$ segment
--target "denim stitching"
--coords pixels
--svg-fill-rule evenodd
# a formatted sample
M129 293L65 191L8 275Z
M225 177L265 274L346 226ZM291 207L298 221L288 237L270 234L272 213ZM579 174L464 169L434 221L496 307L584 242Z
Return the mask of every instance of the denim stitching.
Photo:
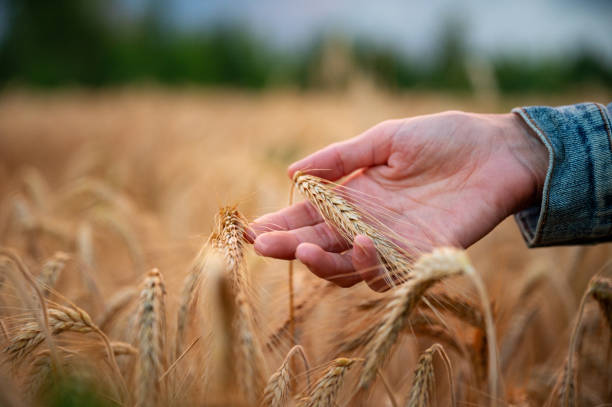
M548 213L549 199L550 185L548 185L549 191L543 192L543 196L544 202L542 202L542 206L541 217L538 221L532 242L532 244L538 243L541 238L543 232L542 230L546 221ZM524 115L529 121L532 126L536 128L545 139L546 139L553 150L549 152L552 158L548 172L552 178L555 166L555 160L554 147L551 141L545 133L530 116L524 108L520 108ZM538 230L538 225L542 225L542 229Z
M610 145L610 149L612 153L612 134L609 123L608 124L608 119L603 110L602 109L601 105L597 103L594 104L598 107L598 108L602 117L607 134Z

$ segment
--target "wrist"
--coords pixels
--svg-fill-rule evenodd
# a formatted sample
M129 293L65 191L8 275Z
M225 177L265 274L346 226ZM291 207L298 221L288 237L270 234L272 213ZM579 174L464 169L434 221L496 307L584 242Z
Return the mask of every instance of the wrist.
M537 204L541 199L544 184L546 177L548 166L548 151L546 147L536 134L519 116L513 113L509 113L500 115L500 120L504 121L504 139L509 151L518 164L521 169L525 172L525 176L521 178L521 183L516 201L511 209L511 213L517 212L527 207Z

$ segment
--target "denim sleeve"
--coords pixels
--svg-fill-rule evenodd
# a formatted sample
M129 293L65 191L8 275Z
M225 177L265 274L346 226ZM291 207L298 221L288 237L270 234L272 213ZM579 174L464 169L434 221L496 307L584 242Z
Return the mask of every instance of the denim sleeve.
M575 244L582 244L612 241L612 135L611 131L612 103L606 107L595 103L584 103L570 106L554 107L533 106L513 109L538 136L548 149L549 155L549 166L542 193L542 200L540 204L521 211L514 216L529 247Z

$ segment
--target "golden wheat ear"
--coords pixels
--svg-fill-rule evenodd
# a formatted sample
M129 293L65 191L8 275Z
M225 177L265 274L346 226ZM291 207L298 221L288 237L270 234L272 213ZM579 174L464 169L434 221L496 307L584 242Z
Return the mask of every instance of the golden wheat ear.
M239 385L244 396L248 403L255 405L258 401L265 382L263 373L264 369L264 361L262 349L255 331L254 323L255 319L255 309L251 295L251 283L245 263L245 243L246 229L248 224L245 217L234 206L222 207L217 217L217 227L211 238L211 247L223 256L225 263L225 269L232 283L232 294L235 305L232 337L235 342L236 369Z
M338 393L344 382L344 378L348 370L352 367L354 363L360 360L352 358L338 358L333 361L320 379L315 383L313 388L306 397L302 398L299 403L299 407L333 407L337 405L337 400Z
M359 383L361 389L367 389L376 375L376 371L383 363L388 356L392 347L396 341L399 333L404 327L410 315L428 289L438 282L446 278L462 274L468 262L464 252L456 249L443 248L434 250L431 254L423 255L414 265L410 280L396 290L386 308L386 313L381 324L367 347L363 371Z
M140 296L138 315L138 356L135 396L135 406L153 406L164 405L163 399L164 395L163 384L159 380L165 369L165 287L161 273L156 268L147 273Z
M366 222L366 216L353 204L333 190L330 185L320 178L297 171L293 177L294 184L300 192L319 212L327 224L335 230L351 244L357 235L364 235L371 238L376 248L379 261L384 267L386 272L383 276L384 280L391 287L407 279L412 267L413 259L403 250L380 232L376 226Z
M451 396L451 406L456 406L452 368L449 357L444 349L441 345L436 343L422 353L418 361L415 371L411 388L405 403L405 407L424 407L432 405L431 399L435 384L435 380L433 358L435 353L438 353L442 359L446 368Z
M290 349L281 365L276 372L271 375L265 388L261 404L260 402L261 407L282 407L287 405L287 401L291 392L291 364L292 358L296 355L300 355L301 358L304 365L304 369L309 376L309 365L304 350L299 344Z

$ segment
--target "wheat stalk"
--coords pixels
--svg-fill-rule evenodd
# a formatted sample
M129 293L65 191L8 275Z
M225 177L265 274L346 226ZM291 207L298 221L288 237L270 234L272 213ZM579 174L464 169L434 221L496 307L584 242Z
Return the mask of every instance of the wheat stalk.
M29 394L33 395L37 394L44 383L48 379L49 374L53 373L53 366L50 351L47 349L37 352L33 357L25 384ZM110 344L112 351L115 356L128 355L133 355L137 354L137 350L129 344L122 342L111 342ZM68 357L73 357L77 355L77 352L63 349L63 353L65 353L62 358L65 368L70 365Z
M603 277L599 277L594 279L590 286L590 291L593 297L598 303L608 323L608 327L612 330L612 279Z
M4 339L4 340L8 341L9 339L9 334L5 323L3 319L1 317L0 320L0 331L2 332Z
M38 332L42 335L42 340L46 340L50 350L53 359L56 365L59 366L59 358L57 353L56 346L51 336L47 306L43 295L38 285L19 255L11 249L5 248L0 248L0 256L4 256L14 263L17 267L17 269L26 281L34 290L39 303L42 317L36 315ZM27 301L30 297L26 294L23 298Z
M99 318L97 324L101 330L105 331L111 322L117 315L122 310L140 293L135 287L128 287L118 291L109 299L105 305L105 311Z
M48 308L48 318L51 334L56 335L66 331L84 333L93 332L93 323L88 315L84 311L66 307L60 306L56 308ZM45 337L43 333L36 322L31 321L22 325L17 334L12 337L4 351L8 356L10 361L16 362L22 359L26 355L33 351L39 344L43 342Z
M387 272L384 276L386 282L391 286L395 285L397 281L405 280L414 260L408 254L378 231L376 227L366 222L362 213L351 203L339 195L326 183L320 178L297 171L293 177L294 184L306 199L316 208L323 218L332 228L340 233L351 244L357 235L365 235L371 238L377 250L377 255L380 262L385 268Z
M307 397L301 400L299 404L300 407L333 407L337 405L336 400L339 391L344 381L344 377L346 373L350 368L358 359L338 358L331 362L331 365L320 379L315 383L314 387Z
M391 349L411 313L416 306L427 289L442 279L461 274L469 262L464 252L456 249L447 248L435 249L432 253L424 255L415 263L410 279L395 291L392 300L388 303L386 308L387 312L378 330L369 344L359 385L360 389L366 389L375 377L377 369L381 366Z
M234 207L225 207L220 209L217 219L217 227L210 240L213 249L222 254L225 262L226 269L230 274L233 284L233 292L235 304L235 309L233 325L235 332L232 336L236 343L237 372L240 386L247 401L251 404L256 404L264 381L262 373L263 369L263 355L253 328L254 312L249 295L249 281L244 263L245 236L247 221Z
M177 324L175 340L174 354L176 359L182 353L184 344L184 338L187 327L193 306L197 298L196 294L200 285L203 269L206 263L206 253L207 245L205 244L200 250L190 267L188 274L185 278L183 285L177 316Z
M165 319L165 288L161 274L156 268L147 273L140 296L140 304L138 312L138 346L139 355L137 367L136 393L136 406L148 406L163 405L162 383L157 380L164 371Z
M261 404L262 407L283 407L286 405L291 389L291 361L293 356L297 354L301 356L304 366L305 371L308 372L309 366L303 349L300 345L296 345L289 351L281 365L276 372L271 375L265 388Z

